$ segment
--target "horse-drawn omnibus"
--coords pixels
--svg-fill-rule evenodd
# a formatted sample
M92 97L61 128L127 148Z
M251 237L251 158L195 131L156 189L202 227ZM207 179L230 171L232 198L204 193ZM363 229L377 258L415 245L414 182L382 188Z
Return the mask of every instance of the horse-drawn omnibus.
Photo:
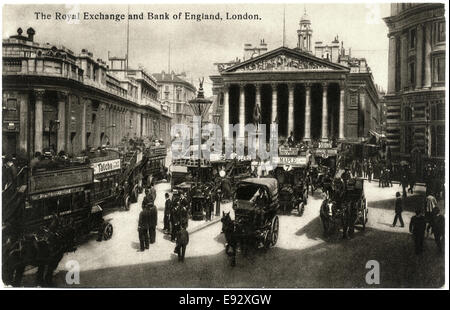
M3 218L3 271L5 284L20 285L21 279L26 266L32 265L39 267L37 275L39 284L50 284L53 273L65 252L69 251L74 248L75 243L94 230L97 235L97 240L106 240L112 237L112 225L103 219L102 208L92 205L91 194L94 181L94 170L87 163L79 164L68 164L64 167L49 161L48 168L40 167L30 172L28 180L17 188L16 199L3 205L3 212L9 216Z
M159 180L167 178L165 164L166 157L167 155L167 151L165 146L150 146L145 149L144 154L142 173L143 175L143 183L148 186L152 180Z
M121 197L119 188L121 180L121 161L120 154L118 151L110 149L105 149L101 150L98 150L89 154L89 158L90 164L93 169L94 177L94 181L92 193L92 201L94 205L99 205L103 208L126 207L126 201Z

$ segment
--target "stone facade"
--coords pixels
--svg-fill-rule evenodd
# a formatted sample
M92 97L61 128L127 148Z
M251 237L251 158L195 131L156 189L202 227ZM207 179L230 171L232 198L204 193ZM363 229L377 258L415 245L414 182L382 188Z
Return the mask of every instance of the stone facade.
M238 124L242 127L246 124L253 122L252 116L255 106L260 106L261 122L268 128L270 124L277 123L280 136L287 137L292 131L297 140L309 141L313 140L328 141L332 139L352 141L359 141L368 137L370 131L379 128L378 94L369 68L362 65L362 60L349 57L338 47L336 57L316 57L311 52L311 37L312 31L310 19L306 14L302 16L298 33L299 41L296 48L281 47L246 59L244 50L244 61L237 60L224 63L216 63L219 73L210 77L213 82L214 105L212 112L221 114L221 124ZM339 62L345 59L345 65Z
M140 137L151 136L160 138L171 130L165 125L164 131L159 128L161 123L170 125L170 116L162 110L157 97L158 88L156 80L142 69L136 70L112 70L102 59L94 59L93 54L84 49L79 56L66 47L34 42L34 31L30 28L27 36L22 36L22 30L18 29L18 34L2 41L3 57L3 90L2 94L3 108L3 154L25 155L51 148L56 152L63 151L71 155L76 155L87 149L107 144L112 147L117 146L124 137ZM153 120L156 126L150 126Z
M386 97L386 125L387 143L395 157L408 160L412 158L419 158L421 162L415 163L419 172L426 159L443 160L445 156L445 70L446 36L445 11L444 4L436 3L425 4L421 3L397 3L391 5L391 16L383 18L389 28L389 50L388 87Z
M172 118L172 124L183 124L188 126L192 126L193 112L189 105L188 101L196 97L196 88L190 83L186 81L186 74L176 74L173 70L170 74L163 71L160 73L154 73L153 75L157 80L159 88L159 98L158 98L165 108L169 111Z

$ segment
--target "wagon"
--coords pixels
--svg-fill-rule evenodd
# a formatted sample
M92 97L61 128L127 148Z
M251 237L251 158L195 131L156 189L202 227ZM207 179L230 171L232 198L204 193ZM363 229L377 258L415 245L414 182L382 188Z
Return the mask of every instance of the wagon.
M235 215L236 228L241 240L245 240L245 243L252 246L269 248L274 246L277 243L279 231L279 219L277 215L277 211L279 207L278 194L278 181L274 178L248 178L238 182L233 203L233 207Z
M356 212L354 221L353 225L361 225L363 231L364 230L368 220L368 211L366 199L364 193L364 184L363 179L358 178L356 179L352 179L348 181L346 191L344 197L345 201L353 204L355 212Z

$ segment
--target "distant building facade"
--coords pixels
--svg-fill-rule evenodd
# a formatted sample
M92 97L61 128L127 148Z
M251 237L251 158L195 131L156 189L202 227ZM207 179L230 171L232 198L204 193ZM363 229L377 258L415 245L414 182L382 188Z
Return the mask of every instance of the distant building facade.
M130 138L150 136L160 137L164 134L159 125L165 122L170 124L170 114L164 115L158 97L158 89L156 80L143 70L127 70L117 68L111 69L102 59L95 59L93 55L85 49L78 55L63 46L40 44L34 41L34 30L29 28L26 36L22 35L23 30L19 28L18 34L3 40L2 46L3 62L2 78L3 82L2 97L3 114L2 127L3 141L2 148L4 154L23 154L41 152L45 149L52 149L56 152L62 151L75 156L91 147L95 148L104 145L117 146L125 136Z
M184 124L188 126L192 126L193 112L189 105L188 101L196 97L196 88L186 80L186 73L176 74L175 72L167 73L163 71L160 73L154 73L153 75L157 81L159 89L159 99L163 106L170 110L170 113L172 117L172 124Z
M393 156L412 161L420 172L425 159L444 160L445 154L445 86L446 28L444 3L392 3L390 16L383 19L389 28L388 90L385 97L386 103L387 140Z

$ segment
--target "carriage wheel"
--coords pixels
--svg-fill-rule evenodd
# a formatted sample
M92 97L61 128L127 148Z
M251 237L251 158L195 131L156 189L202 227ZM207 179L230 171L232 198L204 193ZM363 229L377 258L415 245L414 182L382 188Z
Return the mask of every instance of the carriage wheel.
M362 230L364 231L366 226L367 220L368 222L367 215L367 209L364 201L362 204Z
M302 202L301 201L298 205L297 210L298 208L298 215L301 216L303 215L304 211L304 203Z
M271 241L271 246L273 246L277 243L279 230L279 221L278 216L275 216L272 221L271 228L271 235L270 233Z
M129 211L130 209L130 200L128 196L125 198L124 207L126 211Z
M103 238L104 240L108 240L112 237L113 233L113 228L112 224L108 223L105 226L104 224L103 234Z

